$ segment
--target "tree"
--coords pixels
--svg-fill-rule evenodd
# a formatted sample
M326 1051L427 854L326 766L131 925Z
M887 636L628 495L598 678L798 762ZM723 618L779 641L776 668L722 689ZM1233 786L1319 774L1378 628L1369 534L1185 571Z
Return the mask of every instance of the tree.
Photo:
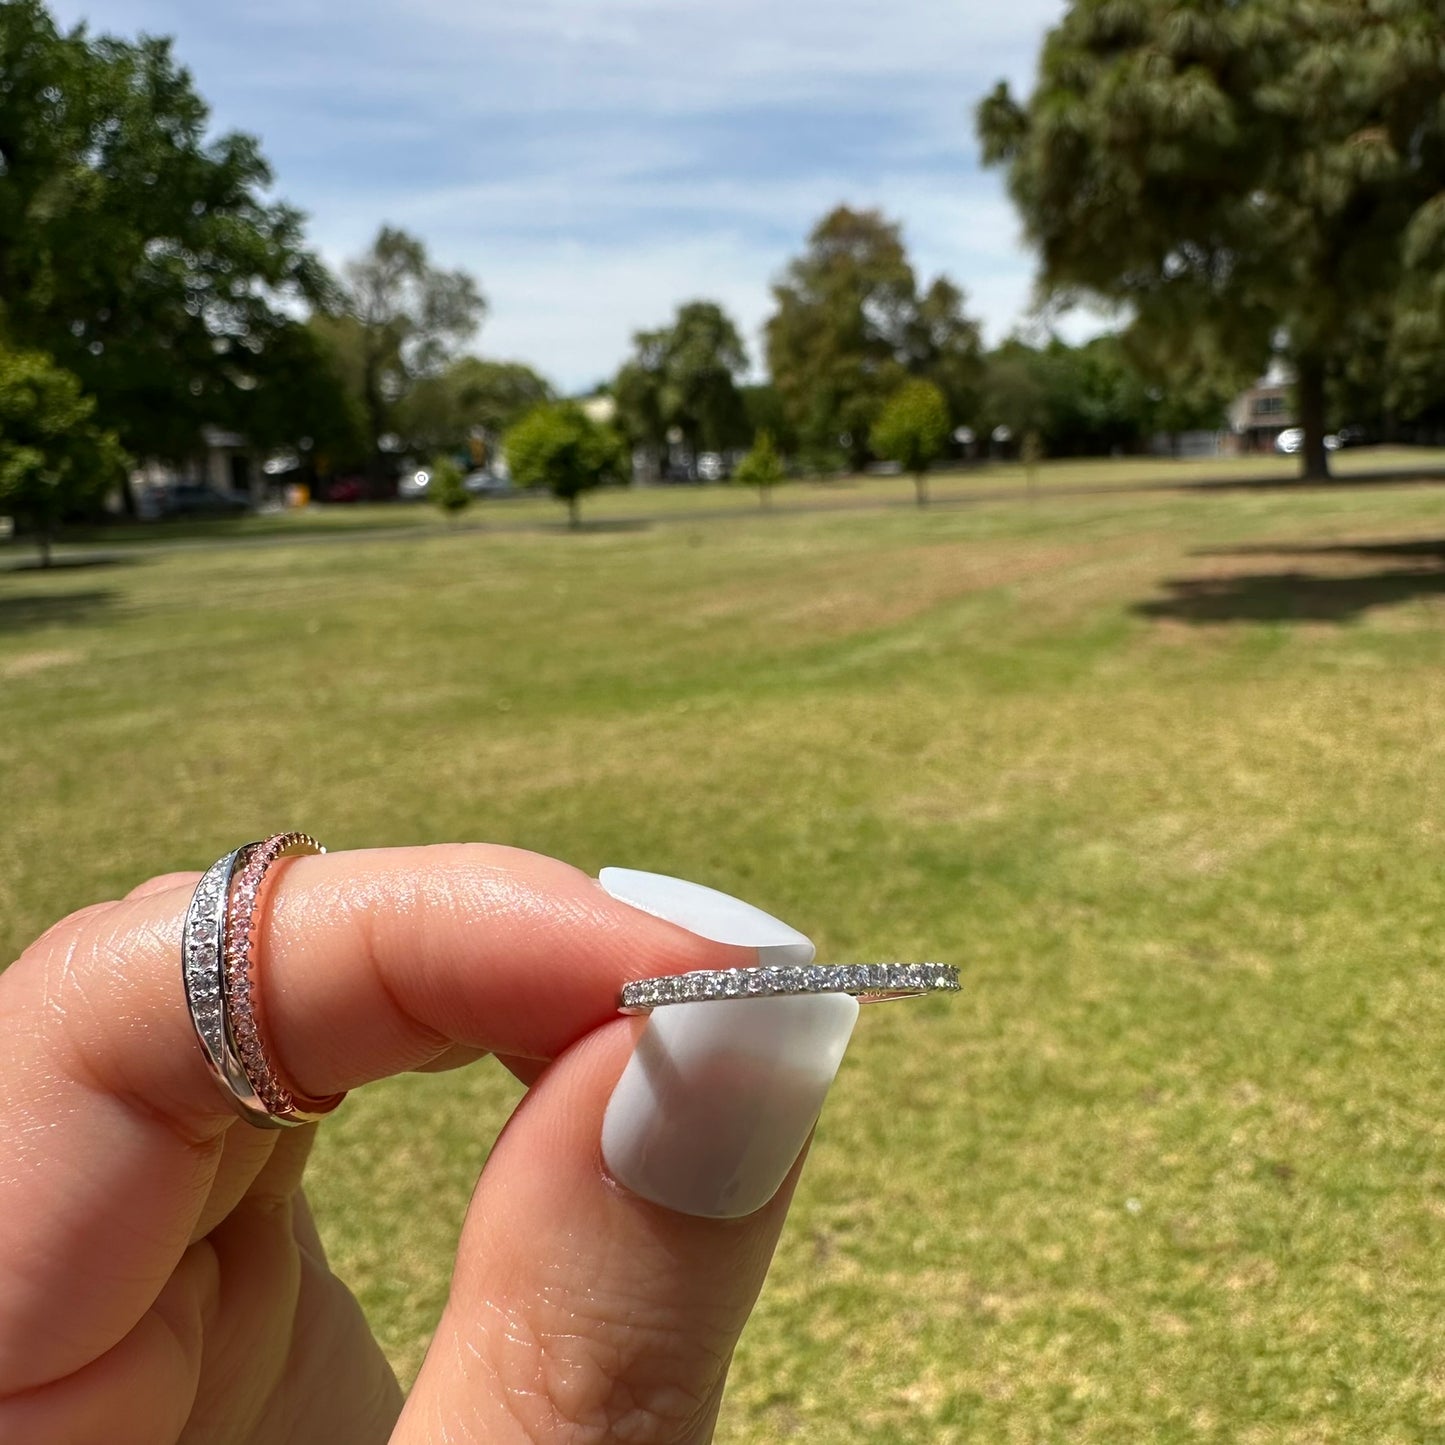
M0 349L0 511L12 515L36 533L42 566L50 566L52 533L67 514L97 500L124 472L124 454L113 435L94 423L95 401L83 394L78 380L41 353Z
M946 401L940 389L932 382L915 379L904 383L886 404L873 429L873 444L880 455L896 462L914 477L917 503L921 507L928 503L927 473L933 462L945 452L950 434L949 416Z
M1425 277L1445 270L1445 59L1437 0L1234 0L1230 4L1159 0L1075 0L1045 41L1035 91L1020 104L1002 83L979 107L977 121L987 163L1006 165L1010 189L1040 258L1040 286L1057 299L1089 293L1128 308L1137 327L1172 348L1183 368L1201 346L1257 373L1276 349L1296 370L1305 476L1324 476L1327 384L1383 339L1409 331Z
M205 424L231 425L249 395L269 386L273 347L290 335L295 310L327 300L329 278L303 243L301 213L265 198L273 177L254 139L235 133L208 139L209 113L164 39L89 38L83 27L61 34L39 0L3 0L0 10L0 329L13 345L45 351L95 399L95 420L134 454L180 461L195 452Z
M431 465L431 481L430 496L448 517L458 516L470 503L471 497L465 486L461 468L449 457L444 455L436 457Z
M777 310L766 326L767 364L803 445L821 456L842 452L857 470L870 453L869 433L885 402L910 375L932 379L956 408L953 420L964 420L978 382L979 346L977 328L963 313L963 292L941 277L921 296L898 229L876 211L855 211L842 205L821 220L810 235L806 252L792 262L773 289Z
M459 450L480 440L483 446L500 439L507 429L534 407L554 399L553 389L545 379L523 363L484 360L474 356L462 356L451 362L441 374L422 378L396 407L396 430L409 449L424 454L441 449Z
M592 421L580 407L571 403L539 405L509 431L505 439L505 448L512 479L521 487L543 487L568 505L570 526L580 527L580 498L583 493L604 484L620 482L626 478L626 452L621 438L612 428Z
M633 354L620 370L612 389L622 427L636 446L663 452L670 431L676 428L693 457L703 451L722 451L743 441L749 435L747 412L739 384L748 367L748 355L735 325L719 305L708 301L693 301L680 306L670 327L635 334Z
M733 475L733 481L738 484L757 487L760 506L770 507L772 489L783 480L783 467L770 433L765 429L757 434L752 447L739 463Z
M318 320L340 357L364 412L376 476L385 469L386 439L397 433L400 407L421 380L440 376L479 327L486 305L473 279L466 272L435 269L422 242L395 227L383 226L368 252L345 267L343 300L335 318Z
M324 335L312 324L294 322L277 332L269 347L266 384L242 391L232 412L235 429L260 450L290 449L329 470L363 463L369 453L364 418L357 398L347 385L339 362Z

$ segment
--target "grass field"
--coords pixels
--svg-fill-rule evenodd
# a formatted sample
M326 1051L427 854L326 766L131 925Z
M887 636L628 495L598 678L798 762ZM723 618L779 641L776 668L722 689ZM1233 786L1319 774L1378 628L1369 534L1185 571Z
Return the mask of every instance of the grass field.
M679 493L666 520L638 528L355 538L346 545L147 551L124 563L0 577L0 950L6 958L63 911L162 869L202 866L234 841L294 824L338 847L456 838L494 838L572 859L670 871L742 894L813 934L826 958L942 958L963 966L965 996L868 1011L832 1095L773 1276L740 1350L719 1436L723 1442L1413 1442L1445 1438L1445 1011L1440 954L1445 901L1445 487L1377 485L1125 495L706 520L689 515L713 494ZM401 1078L363 1092L322 1131L312 1187L329 1241L404 1375L415 1369L441 1303L461 1210L516 1088L486 1065L454 1076Z

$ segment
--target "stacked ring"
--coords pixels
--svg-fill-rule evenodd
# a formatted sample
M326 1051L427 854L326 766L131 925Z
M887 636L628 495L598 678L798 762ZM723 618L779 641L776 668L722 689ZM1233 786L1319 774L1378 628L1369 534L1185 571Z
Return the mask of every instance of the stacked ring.
M182 943L183 976L188 1007L208 1069L242 1117L257 1127L292 1127L316 1121L337 1107L344 1094L314 1100L282 1082L266 1046L260 993L255 986L257 905L268 870L281 858L326 852L316 841L303 833L283 833L240 848L220 859L202 876L186 915Z
M813 965L744 968L718 971L699 971L634 980L623 987L618 1010L628 1014L646 1013L657 1007L679 1003L843 992L858 997L861 1002L875 1002L933 993L959 991L958 971L954 966L932 963L915 964Z

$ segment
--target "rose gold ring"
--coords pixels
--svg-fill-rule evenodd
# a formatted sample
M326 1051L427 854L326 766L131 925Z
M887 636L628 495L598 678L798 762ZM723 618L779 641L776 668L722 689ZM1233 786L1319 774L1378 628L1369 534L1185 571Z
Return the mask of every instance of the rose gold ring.
M184 979L188 1006L208 1067L243 1117L257 1127L291 1127L314 1122L334 1110L345 1094L311 1099L283 1080L267 1047L263 999L256 985L259 905L270 868L284 857L325 853L325 849L306 833L281 833L222 857L201 879L187 914L182 945Z

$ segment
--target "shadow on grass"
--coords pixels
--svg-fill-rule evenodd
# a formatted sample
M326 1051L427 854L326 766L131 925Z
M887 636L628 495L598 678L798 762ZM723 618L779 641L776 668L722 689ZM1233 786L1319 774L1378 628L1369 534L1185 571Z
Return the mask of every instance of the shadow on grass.
M1315 621L1340 624L1373 609L1445 594L1445 538L1412 538L1398 542L1259 543L1228 548L1201 548L1194 556L1276 556L1280 558L1318 558L1324 561L1352 558L1409 564L1374 572L1241 572L1165 579L1169 595L1133 607L1137 616L1195 623L1273 623L1277 621Z
M1374 608L1395 605L1424 597L1445 596L1445 570L1414 569L1335 577L1296 572L1170 579L1164 583L1169 596L1134 605L1135 614L1155 620L1170 620L1199 625L1245 622L1346 622Z
M117 552L89 552L79 554L56 556L46 567L37 556L23 555L8 557L0 555L0 574L38 573L133 565L138 560L135 556Z
M1175 484L1179 490L1298 490L1324 488L1340 488L1345 489L1378 485L1396 485L1409 484L1432 486L1445 485L1445 469L1434 467L1394 467L1332 474L1329 478L1307 480L1297 475L1220 476L1181 480Z
M1361 557L1365 558L1434 560L1445 567L1445 538L1414 538L1395 541L1384 541L1319 544L1260 544L1198 549L1192 555L1207 556Z
M1318 544L1266 544L1198 550L1195 556L1316 558L1324 562L1357 559L1374 562L1398 561L1401 566L1362 573L1313 572L1305 570L1223 573L1168 579L1163 584L1170 595L1138 604L1132 609L1138 616L1204 625L1237 622L1347 622L1370 610L1445 594L1445 538L1392 541Z
M580 535L604 533L640 533L652 530L655 524L652 520L643 518L589 519L584 518L577 527L573 527L566 521L540 523L540 529Z
M80 592L13 594L0 594L0 634L16 633L52 624L73 625L87 622L114 605L115 593L107 588Z

